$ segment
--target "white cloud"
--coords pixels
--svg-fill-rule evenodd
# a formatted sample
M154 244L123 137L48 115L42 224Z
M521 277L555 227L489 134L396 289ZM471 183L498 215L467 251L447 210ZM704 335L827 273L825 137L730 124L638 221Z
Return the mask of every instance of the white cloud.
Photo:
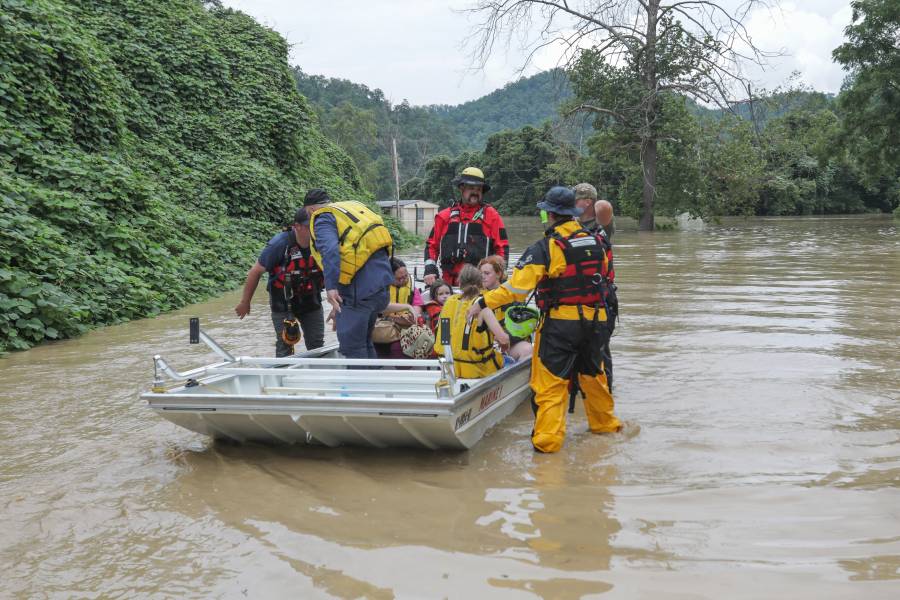
M755 11L746 25L754 42L760 47L771 50L784 50L786 55L770 59L771 66L764 71L748 69L749 73L767 87L772 88L785 81L793 71L798 71L803 82L820 91L836 93L840 88L844 75L840 66L831 60L832 50L844 41L843 30L850 23L851 13L849 2L804 2L802 7L792 1L781 5L780 9Z
M463 47L463 42L477 24L457 9L472 5L470 0L331 0L325 3L313 0L224 0L224 4L243 11L282 34L292 45L290 61L309 73L346 79L382 90L387 98L399 103L404 97L414 104L455 104L480 97L516 79L526 54L518 47L498 48L483 70L472 70L471 47ZM837 92L843 78L840 67L831 62L831 52L843 39L842 31L850 21L849 0L784 2L779 10L758 11L751 16L747 26L755 43L767 49L786 49L789 55L774 59L767 71L747 71L765 87L774 88L796 70L800 71L805 82L822 91ZM556 66L561 49L558 45L539 51L525 74Z

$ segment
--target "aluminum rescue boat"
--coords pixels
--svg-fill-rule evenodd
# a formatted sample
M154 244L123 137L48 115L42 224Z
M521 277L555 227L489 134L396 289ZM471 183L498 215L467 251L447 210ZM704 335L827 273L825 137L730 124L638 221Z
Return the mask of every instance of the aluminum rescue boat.
M199 323L191 319L191 343L206 342L224 361L181 373L173 370L160 355L154 357L155 379L151 390L140 395L153 411L177 425L218 439L279 444L355 445L377 447L421 447L433 449L470 449L491 427L510 414L523 400L531 398L529 383L530 359L513 364L483 379L456 379L452 362L443 358L431 360L395 359L348 359L339 355L337 344L283 358L234 357L198 328Z

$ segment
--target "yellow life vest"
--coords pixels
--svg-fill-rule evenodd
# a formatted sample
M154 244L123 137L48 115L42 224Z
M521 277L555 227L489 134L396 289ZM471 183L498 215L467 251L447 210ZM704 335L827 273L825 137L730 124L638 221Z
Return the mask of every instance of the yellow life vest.
M511 303L507 304L504 304L492 309L492 311L499 324L505 329L505 314L508 308L512 306L515 303Z
M448 338L456 376L462 378L479 378L488 376L502 368L503 362L502 354L493 347L493 336L485 323L477 325L477 318L470 321L466 320L466 313L476 298L465 300L457 293L447 299L440 313L434 348L437 355L444 356L446 343Z
M413 294L411 283L407 281L407 284L401 287L391 284L389 287L389 302L401 304L412 304Z
M348 285L357 272L377 250L386 249L391 253L392 239L381 217L360 202L352 201L345 201L328 204L314 213L310 220L311 252L317 264L324 270L321 254L316 247L315 221L318 216L324 213L331 213L336 220L340 250L340 270L339 283Z
M513 304L505 304L493 309L492 310L496 318L502 327L504 324L506 310Z
M505 314L507 309L515 303L510 301L510 303L501 305L497 307L492 309L493 314L494 312L495 317L501 326L505 327L504 323L505 319ZM484 291L490 291L489 289Z
M399 287L391 283L388 288L389 294L389 303L407 304L411 306L413 298L413 291L410 283L404 286ZM392 311L383 313L384 314L401 314L403 313L410 314L408 310L396 312Z

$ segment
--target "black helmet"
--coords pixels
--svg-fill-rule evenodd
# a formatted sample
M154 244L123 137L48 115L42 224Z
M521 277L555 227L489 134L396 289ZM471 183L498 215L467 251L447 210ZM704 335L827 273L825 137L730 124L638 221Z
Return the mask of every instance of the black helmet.
M328 193L324 189L318 188L313 188L308 191L304 198L303 206L326 204L330 203L331 199Z

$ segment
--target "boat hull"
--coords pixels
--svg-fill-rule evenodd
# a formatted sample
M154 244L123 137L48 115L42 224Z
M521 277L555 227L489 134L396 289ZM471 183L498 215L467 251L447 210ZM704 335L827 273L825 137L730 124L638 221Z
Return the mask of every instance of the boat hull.
M531 396L529 381L530 361L520 362L481 380L457 380L446 393L440 394L441 372L436 361L370 361L364 368L350 369L337 356L334 346L299 355L295 364L281 360L277 366L251 366L271 361L246 357L200 370L197 377L168 389L156 389L141 395L151 409L172 423L215 439L274 444L313 444L330 446L417 447L436 449L468 449L478 442L490 428L514 411L521 402ZM412 366L403 370L391 368L400 364Z

